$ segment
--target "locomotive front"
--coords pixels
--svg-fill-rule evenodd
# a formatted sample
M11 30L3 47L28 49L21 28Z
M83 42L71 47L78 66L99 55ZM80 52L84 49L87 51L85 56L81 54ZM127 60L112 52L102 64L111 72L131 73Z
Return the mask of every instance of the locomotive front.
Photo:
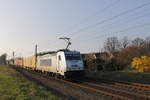
M79 77L80 75L80 77L84 75L84 66L82 58L80 52L74 51L67 51L69 52L64 52L66 61L66 70L65 74L66 76L77 77L75 76Z

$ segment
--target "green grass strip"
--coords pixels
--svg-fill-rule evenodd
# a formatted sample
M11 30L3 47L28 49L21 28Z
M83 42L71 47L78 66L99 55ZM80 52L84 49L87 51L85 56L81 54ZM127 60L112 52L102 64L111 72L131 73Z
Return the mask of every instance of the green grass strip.
M10 67L6 66L0 66L0 100L58 100L58 97L57 97L50 92L50 91L43 87L38 85L35 83L30 81L26 78L21 75L21 74Z

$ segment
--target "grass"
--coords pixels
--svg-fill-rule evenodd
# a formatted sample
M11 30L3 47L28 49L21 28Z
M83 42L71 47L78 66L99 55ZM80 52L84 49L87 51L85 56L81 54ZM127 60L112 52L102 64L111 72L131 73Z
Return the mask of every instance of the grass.
M142 73L130 71L101 71L95 72L87 71L86 74L86 76L98 79L106 79L117 80L130 82L134 82L146 84L150 84L150 73Z
M30 81L21 75L21 74L10 67L6 66L0 66L0 100L58 100L58 97L57 97L50 92L50 91L43 87L38 85L35 83Z

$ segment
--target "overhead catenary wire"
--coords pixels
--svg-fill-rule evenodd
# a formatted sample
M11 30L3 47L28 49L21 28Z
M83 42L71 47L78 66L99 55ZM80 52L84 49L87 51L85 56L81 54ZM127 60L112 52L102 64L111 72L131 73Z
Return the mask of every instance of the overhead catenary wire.
M119 25L111 26L113 27L117 27L122 25L123 24L130 23L140 19L146 17L150 15L150 12L147 13L139 16L132 17L134 18L129 19L122 23L117 24ZM88 34L90 35L86 34L86 36L90 37L92 37L90 36L94 34ZM101 28L103 29L107 27L108 29L108 26L104 26L104 27ZM113 25L112 23L111 25Z
M90 19L95 17L96 16L105 12L109 9L111 8L120 2L120 0L116 0L108 5L106 5L106 6L95 13L94 13L89 16L85 18L80 21L78 21L80 22L74 25L70 28L65 31L69 32L76 27L77 27L82 24L87 23ZM68 33L67 37L69 35Z
M108 19L106 19L102 21L95 24L94 24L94 26L92 25L92 27L85 27L84 29L81 30L78 30L78 32L83 31L89 28L90 29L90 28L93 28L94 26L96 26L112 20L131 12L132 12L138 9L145 7L145 6L150 5L150 2L147 3L145 3L137 7L127 10L117 15L114 16ZM75 33L72 33L68 35L71 35ZM76 34L78 34L77 32Z
M109 9L111 8L120 2L121 0L115 0L115 1L105 6L104 8L99 10L99 11L96 12L96 13L90 15L89 17L87 17L84 19L83 20L79 21L79 23L74 25L73 25L73 27L67 30L67 31L69 32L70 30L72 30L72 28L77 27L79 25L82 24L82 23L87 22L92 18L98 15L103 13ZM59 43L57 42L58 40L55 41L55 42L53 42L53 46L55 46L58 45ZM68 35L64 35L65 37L71 37L71 36L69 36L69 34ZM69 30L69 31L68 31Z
M144 26L150 25L150 21L149 23L142 24L140 25L132 26L128 28L118 31L112 32L107 32L110 34L95 36L97 37L91 39L99 39L101 37L105 37L106 35L110 35L115 33L116 34L117 34L128 31L133 29L145 27ZM140 18L142 18L146 15L150 15L150 13L145 14L140 16L138 16L134 18L135 20L130 19L127 21L125 22L131 22L136 20ZM90 40L89 38L88 41ZM118 26L119 26L119 25L118 24ZM117 27L117 26L116 25L116 27ZM105 33L106 33L106 32L105 31ZM92 35L93 35L93 34L92 33ZM90 36L89 35L89 37L90 37Z
M108 34L101 35L94 37L96 38L90 38L93 40L94 39L98 39L106 36L107 35L115 34L119 34L123 32L124 32L138 28L142 28L146 26L150 25L150 22L142 24L141 24L129 27L125 29L119 30L121 31L108 32ZM85 40L88 41L90 41L90 39Z
M125 23L126 25L126 23L130 23L140 19L143 18L144 18L150 15L150 12L147 13L139 16L135 15L137 16L134 17L125 21L120 23L116 25L112 24L108 24L111 25L115 25L111 27L117 27ZM106 28L110 27L106 25L107 26L101 27L102 29L108 27ZM148 8L148 10L149 10L149 9Z
M105 19L101 21L99 21L99 22L92 25L90 25L84 28L80 29L77 31L70 34L71 35L75 34L75 35L80 33L82 31L93 28L94 27L100 25L104 23L115 19L119 17L132 12L144 7L150 5L150 2L146 3L145 3L139 6L129 9L114 16L107 19Z

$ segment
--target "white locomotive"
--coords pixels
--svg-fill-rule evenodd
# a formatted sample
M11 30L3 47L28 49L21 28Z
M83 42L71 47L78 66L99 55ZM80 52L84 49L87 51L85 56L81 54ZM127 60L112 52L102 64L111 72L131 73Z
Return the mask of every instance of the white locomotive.
M84 66L82 58L80 54L80 52L74 51L59 50L59 51L46 54L41 56L37 56L37 65L36 70L38 70L44 72L49 72L53 74L54 72L56 75L68 77L77 76L82 76L84 73Z

